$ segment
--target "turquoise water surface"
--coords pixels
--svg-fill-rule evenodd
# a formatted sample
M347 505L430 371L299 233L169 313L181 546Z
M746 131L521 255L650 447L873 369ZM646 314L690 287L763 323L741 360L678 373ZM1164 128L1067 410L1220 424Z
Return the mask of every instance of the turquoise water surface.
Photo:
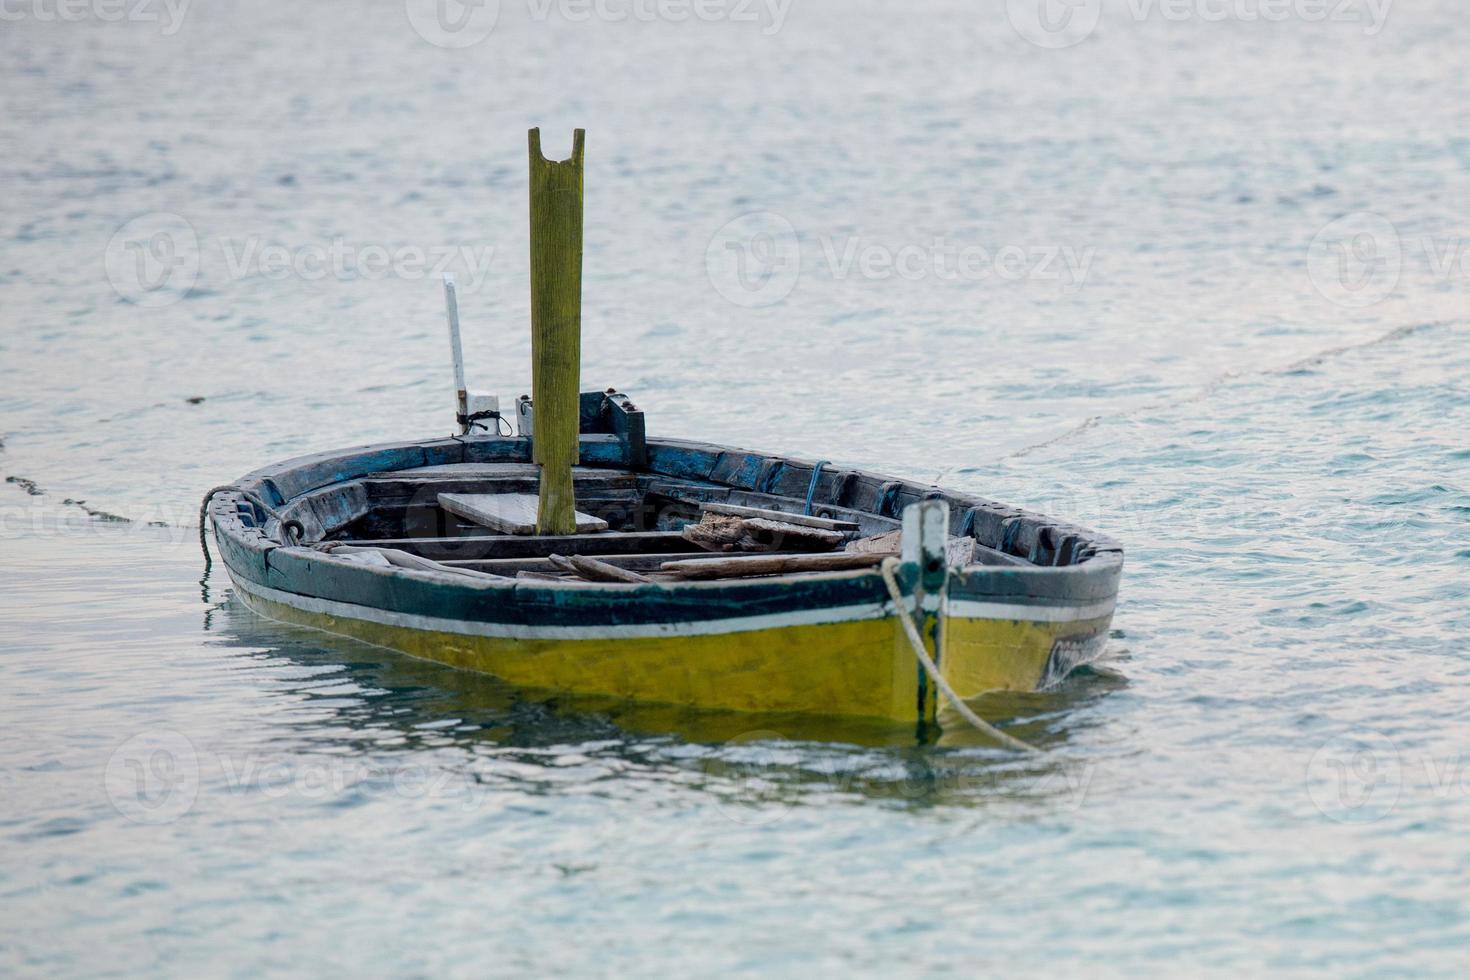
M730 2L684 18L654 3L446 5L385 2L151 5L114 22L107 6L11 5L0 28L0 476L0 964L11 975L346 973L374 974L1179 974L1462 975L1470 966L1470 221L1470 107L1460 95L1470 29L1451 1L1288 5L1269 19L1253 4L1089 3L1043 22L1028 3ZM534 124L555 156L587 127L584 388L619 386L648 413L650 431L795 454L951 485L1098 528L1124 542L1128 561L1106 662L1045 693L984 698L979 710L1047 752L1018 759L965 732L920 745L905 732L798 719L706 715L537 696L353 642L257 619L198 555L199 495L260 465L310 451L449 432L453 408L437 272L457 274L472 383L512 398L529 384L524 129Z

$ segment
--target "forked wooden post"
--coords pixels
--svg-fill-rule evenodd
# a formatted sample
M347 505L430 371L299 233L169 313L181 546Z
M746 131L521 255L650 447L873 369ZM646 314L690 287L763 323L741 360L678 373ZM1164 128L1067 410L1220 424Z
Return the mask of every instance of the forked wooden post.
M579 439L580 298L583 230L583 163L584 129L575 129L572 156L564 161L546 161L541 152L539 128L529 130L530 196L530 257L532 336L533 461L541 466L536 532L545 535L575 534L576 526L572 468L578 459Z

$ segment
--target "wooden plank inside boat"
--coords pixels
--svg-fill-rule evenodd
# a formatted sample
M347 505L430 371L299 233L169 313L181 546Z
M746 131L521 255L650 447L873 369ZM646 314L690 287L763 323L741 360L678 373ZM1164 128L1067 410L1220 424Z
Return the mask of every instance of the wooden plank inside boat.
M824 551L834 549L846 539L847 533L765 518L746 518L722 515L706 511L700 523L686 525L681 532L686 540L706 550L717 552L746 551Z
M805 526L829 531L852 532L859 530L858 522L853 521L816 517L811 515L797 514L776 510L770 510L723 503L710 502L699 505L701 510L708 513L752 519L764 519Z
M660 569L686 579L704 579L859 569L879 565L887 555L880 553L861 553L840 552L827 554L762 555L691 559L663 562Z
M699 547L685 540L679 531L648 531L644 532L609 532L592 535L564 536L493 535L367 539L352 542L367 546L398 548L431 557L476 560L507 558L543 558L551 553L608 555L642 553L699 553Z
M552 565L563 571L570 572L590 581L642 584L650 583L651 579L630 569L582 555L573 555L568 557L552 554L548 559Z
M436 497L441 508L455 515L504 533L519 535L530 535L536 533L538 498L534 494L477 494L441 493ZM607 521L582 512L575 512L576 533L605 532L609 526Z

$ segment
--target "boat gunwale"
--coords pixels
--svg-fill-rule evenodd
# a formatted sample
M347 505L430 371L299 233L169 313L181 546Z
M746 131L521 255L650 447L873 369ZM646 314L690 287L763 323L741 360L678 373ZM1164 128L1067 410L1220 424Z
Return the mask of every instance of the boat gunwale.
M299 594L343 602L344 584L373 585L365 591L392 596L395 581L458 596L503 596L507 589L521 601L503 605L563 608L571 597L584 597L597 607L615 597L626 608L644 605L626 601L634 596L692 599L721 606L774 589L792 590L788 598L810 603L821 593L881 592L881 580L873 569L789 574L747 579L640 583L611 583L534 581L369 565L302 546L285 546L272 539L273 519L252 527L241 512L242 494L225 490L208 507L229 570L269 588L272 575L282 576L299 562L320 562L338 570L329 583L296 584ZM917 498L939 497L971 515L984 511L991 524L1025 522L1073 537L1078 560L1062 565L966 565L951 576L951 596L958 600L1007 602L1051 607L1094 603L1115 598L1122 565L1122 550L1114 541L1094 532L982 498L854 470L834 470L847 480L863 479ZM343 486L369 477L452 463L525 463L529 458L526 439L515 437L469 437L417 442L386 443L304 455L256 470L236 482L236 487L259 494L278 509L288 509L316 491ZM752 487L698 475L708 461L710 474L732 456L727 475L756 486L769 486L771 469L793 471L784 482L809 485L816 462L682 440L648 440L649 466L634 470L620 454L616 440L583 434L583 469L622 469L642 475L705 483L710 489L755 492ZM892 516L851 507L840 508L892 521ZM263 575L252 575L249 554L257 556ZM765 485L749 476L753 467L765 478ZM561 597L555 602L535 602L536 597ZM990 548L974 528L969 535ZM324 530L325 535L338 531L346 522ZM770 494L795 503L795 495ZM662 454L669 469L657 466Z

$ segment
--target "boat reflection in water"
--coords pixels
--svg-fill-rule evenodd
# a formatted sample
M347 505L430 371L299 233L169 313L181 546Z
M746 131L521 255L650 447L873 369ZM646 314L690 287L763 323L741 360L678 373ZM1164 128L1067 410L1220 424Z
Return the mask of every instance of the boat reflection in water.
M1107 668L1081 668L1056 687L1042 692L1004 692L986 696L978 705L987 716L1009 720L1008 729L1044 752L1018 757L963 725L931 726L926 734L909 725L843 718L716 712L517 688L486 674L450 668L330 633L284 624L256 615L230 592L206 614L205 627L223 646L236 648L260 676L257 685L291 704L270 716L281 729L271 738L298 743L313 752L356 753L377 759L426 757L492 793L496 786L541 792L604 792L608 779L673 782L757 820L762 809L869 799L909 806L986 806L995 801L1049 808L1076 803L1090 762L1066 751L1071 740L1093 724L1089 707L1127 682ZM568 781L569 770L595 763L587 778Z

